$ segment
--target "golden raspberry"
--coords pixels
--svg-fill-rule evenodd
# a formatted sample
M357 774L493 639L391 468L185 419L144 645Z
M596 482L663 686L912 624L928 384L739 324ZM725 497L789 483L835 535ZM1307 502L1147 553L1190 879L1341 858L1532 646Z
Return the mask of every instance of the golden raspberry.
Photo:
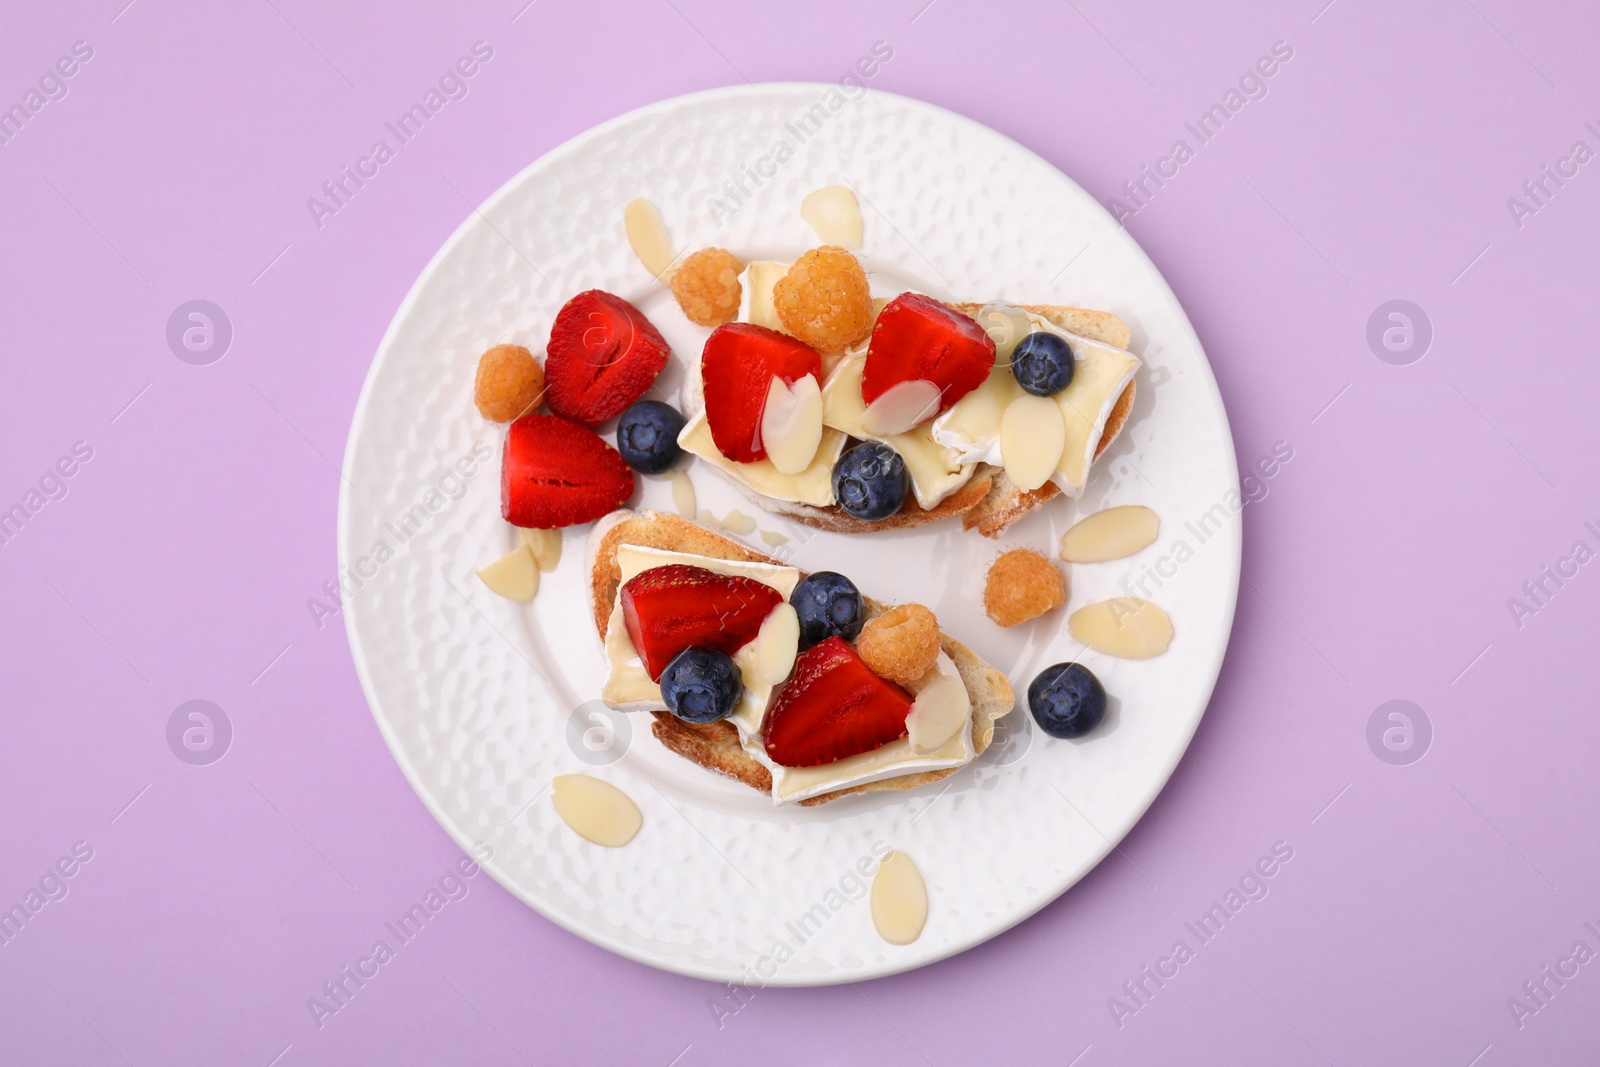
M866 665L878 675L908 686L919 680L933 666L940 648L940 635L937 621L932 611L921 605L912 603L896 606L866 622L856 642L857 650Z
M543 397L545 379L543 370L526 347L514 345L497 345L487 350L480 358L475 380L475 403L480 413L490 421L509 422L533 410Z
M872 329L874 309L866 274L854 255L838 246L823 246L804 253L775 285L773 296L776 313L789 333L821 352L839 351L866 338Z
M671 289L686 317L698 325L716 327L733 320L737 315L742 292L739 276L745 265L727 250L712 247L698 251L687 257L672 276Z
M1043 555L1030 549L1015 549L1002 554L991 566L987 575L984 597L985 610L989 617L1000 626L1008 627L1029 621L1059 607L1065 602L1067 593L1065 578L1055 565Z

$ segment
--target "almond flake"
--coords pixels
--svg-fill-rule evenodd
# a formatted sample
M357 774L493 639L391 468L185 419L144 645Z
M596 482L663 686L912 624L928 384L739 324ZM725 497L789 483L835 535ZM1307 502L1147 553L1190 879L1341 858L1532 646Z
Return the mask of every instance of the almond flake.
M642 814L634 802L618 788L601 779L582 774L557 775L552 781L552 802L557 812L568 827L586 840L605 847L620 847L632 840L642 825Z
M1159 519L1155 512L1144 506L1130 505L1108 508L1085 517L1068 530L1061 540L1060 555L1062 559L1077 563L1096 563L1125 558L1155 542L1159 532Z
M1041 487L1058 468L1065 446L1066 428L1061 409L1054 399L1022 393L1006 406L1001 420L1000 439L1001 455L1007 475L1019 490L1027 492Z
M799 633L798 616L793 606L787 603L779 603L769 614L763 622L755 639L756 646L755 663L759 680L770 686L774 686L786 679L791 672L798 651Z
M561 529L539 529L521 528L519 532L522 542L531 551L541 572L552 572L559 563L563 545Z
M732 509L720 521L719 525L731 532L742 535L747 534L755 530L756 526L755 520L736 509Z
M670 477L673 502L682 517L690 519L696 518L697 508L696 494L692 482L683 470L672 470Z
M658 210L650 201L640 198L629 202L624 209L624 221L625 233L631 247L645 269L659 281L669 282L675 257L668 234Z
M534 598L539 588L539 567L532 553L525 544L519 543L516 548L492 563L477 571L477 575L490 590L500 596L519 603L530 603Z
M962 730L970 714L971 704L966 688L959 676L939 672L934 679L921 688L906 719L909 742L914 752L924 754L936 751Z
M866 432L878 437L887 437L905 433L935 416L938 412L942 393L937 383L922 379L913 379L892 386L866 407L860 418L860 425Z
M1172 622L1163 609L1151 602L1137 598L1116 598L1085 606L1072 614L1068 621L1068 630L1072 637L1088 647L1112 656L1129 659L1146 659L1161 654L1168 648L1173 636Z
M884 857L875 875L870 893L870 908L874 926L886 942L897 945L910 944L920 936L928 916L928 901L925 881L913 861L905 853L895 850Z
M775 375L771 381L761 419L760 438L768 459L777 471L784 474L799 474L811 465L821 441L823 426L823 405L820 385L814 375L807 374L791 385Z
M848 249L860 249L862 242L863 225L858 201L853 191L846 186L830 186L813 191L804 198L800 212L802 219L810 225L824 244L836 245Z

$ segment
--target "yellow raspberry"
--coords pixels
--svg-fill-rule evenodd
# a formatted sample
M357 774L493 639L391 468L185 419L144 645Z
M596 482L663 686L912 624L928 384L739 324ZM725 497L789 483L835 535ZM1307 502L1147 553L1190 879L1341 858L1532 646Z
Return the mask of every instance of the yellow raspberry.
M935 614L925 606L912 603L894 607L868 621L864 626L857 640L857 650L868 667L879 675L906 686L914 684L932 668L940 648L940 634Z
M871 331L874 319L874 308L866 274L854 255L838 246L823 246L804 253L775 285L773 295L775 310L786 330L798 339L822 352L836 352L865 339Z
M480 358L475 379L475 403L482 416L495 422L509 422L533 410L541 400L544 390L544 372L527 348L515 345L497 345L487 350Z
M729 251L715 247L699 250L687 257L672 276L671 289L686 317L700 326L716 327L733 320L737 315L742 292L739 276L745 265Z
M1029 621L1059 607L1065 602L1067 593L1065 578L1055 565L1040 553L1027 549L1015 549L1002 554L991 566L987 575L984 597L985 610L989 617L1000 626L1008 627Z

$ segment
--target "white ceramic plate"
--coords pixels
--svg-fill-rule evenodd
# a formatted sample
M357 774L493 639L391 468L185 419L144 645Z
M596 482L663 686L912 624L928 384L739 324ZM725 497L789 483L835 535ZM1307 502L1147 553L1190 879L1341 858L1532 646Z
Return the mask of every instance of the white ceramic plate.
M493 852L484 865L501 884L548 918L606 949L667 970L718 980L802 986L863 979L915 968L983 942L1047 905L1094 866L1145 812L1186 748L1208 701L1229 639L1240 570L1237 472L1225 412L1200 344L1173 294L1143 252L1088 194L1037 156L980 124L917 101L873 91L850 97L830 85L785 84L721 89L648 106L583 134L529 166L464 222L419 277L383 339L357 406L346 456L338 538L341 567L361 582L344 609L355 664L382 734L425 805L463 847ZM585 603L584 528L566 531L564 560L527 608L493 596L473 574L515 544L498 511L501 429L478 418L471 400L476 357L492 343L518 342L542 353L553 314L570 295L597 286L631 299L659 326L677 353L659 395L675 399L683 358L696 355L707 331L691 325L631 255L621 225L623 204L639 195L655 201L680 247L725 246L745 258L790 259L817 241L797 213L806 192L847 181L860 191L874 290L891 295L909 287L948 298L1060 303L1113 310L1130 323L1141 369L1134 416L1078 503L1059 498L1009 530L1003 544L1051 551L1075 517L1114 503L1143 503L1162 516L1160 541L1127 561L1071 568L1069 609L1112 595L1131 577L1173 616L1177 636L1165 656L1137 663L1090 654L1065 634L1066 610L1006 632L981 611L983 575L999 546L950 522L907 534L823 535L761 513L705 466L689 468L702 505L720 516L735 506L792 539L783 552L804 568L841 570L876 598L927 603L947 629L1009 675L1020 696L1043 666L1081 657L1114 697L1105 726L1083 742L1053 741L1033 729L1024 704L1001 722L1000 742L975 765L924 789L853 797L816 808L787 807L671 755L650 737L648 717L604 716L595 701L605 668ZM644 811L644 827L629 846L611 851L583 842L561 824L548 798L552 776L584 770L621 786ZM875 847L907 851L927 881L931 914L920 940L897 948L876 936L864 893ZM636 506L673 510L666 481L645 477Z

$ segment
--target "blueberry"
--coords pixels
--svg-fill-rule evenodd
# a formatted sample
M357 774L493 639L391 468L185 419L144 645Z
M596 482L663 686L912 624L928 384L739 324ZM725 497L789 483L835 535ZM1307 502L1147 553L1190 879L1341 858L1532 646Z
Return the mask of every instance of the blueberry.
M676 440L685 423L684 417L668 404L653 400L639 400L622 414L616 433L618 451L630 466L641 473L658 474L672 467L683 454Z
M824 571L811 574L797 584L789 599L799 619L801 647L809 647L835 635L852 642L859 634L865 621L863 602L858 589L851 580L835 572Z
M1106 694L1100 682L1088 669L1077 663L1063 663L1048 667L1036 677L1028 689L1029 707L1035 721L1046 734L1058 738L1075 738L1089 733L1101 723L1107 706Z
M716 649L694 646L684 649L671 659L663 671L659 682L663 699L670 711L679 718L694 724L707 724L727 718L734 711L742 692L742 673L730 656Z
M1012 357L1012 372L1023 390L1036 396L1047 397L1054 396L1066 388L1072 380L1075 367L1075 358L1070 346L1063 338L1046 331L1036 331L1026 336L1016 347Z
M858 444L843 453L835 465L832 476L834 493L841 507L854 518L872 521L888 518L898 510L910 490L910 479L904 460L892 447L878 441L867 441Z

